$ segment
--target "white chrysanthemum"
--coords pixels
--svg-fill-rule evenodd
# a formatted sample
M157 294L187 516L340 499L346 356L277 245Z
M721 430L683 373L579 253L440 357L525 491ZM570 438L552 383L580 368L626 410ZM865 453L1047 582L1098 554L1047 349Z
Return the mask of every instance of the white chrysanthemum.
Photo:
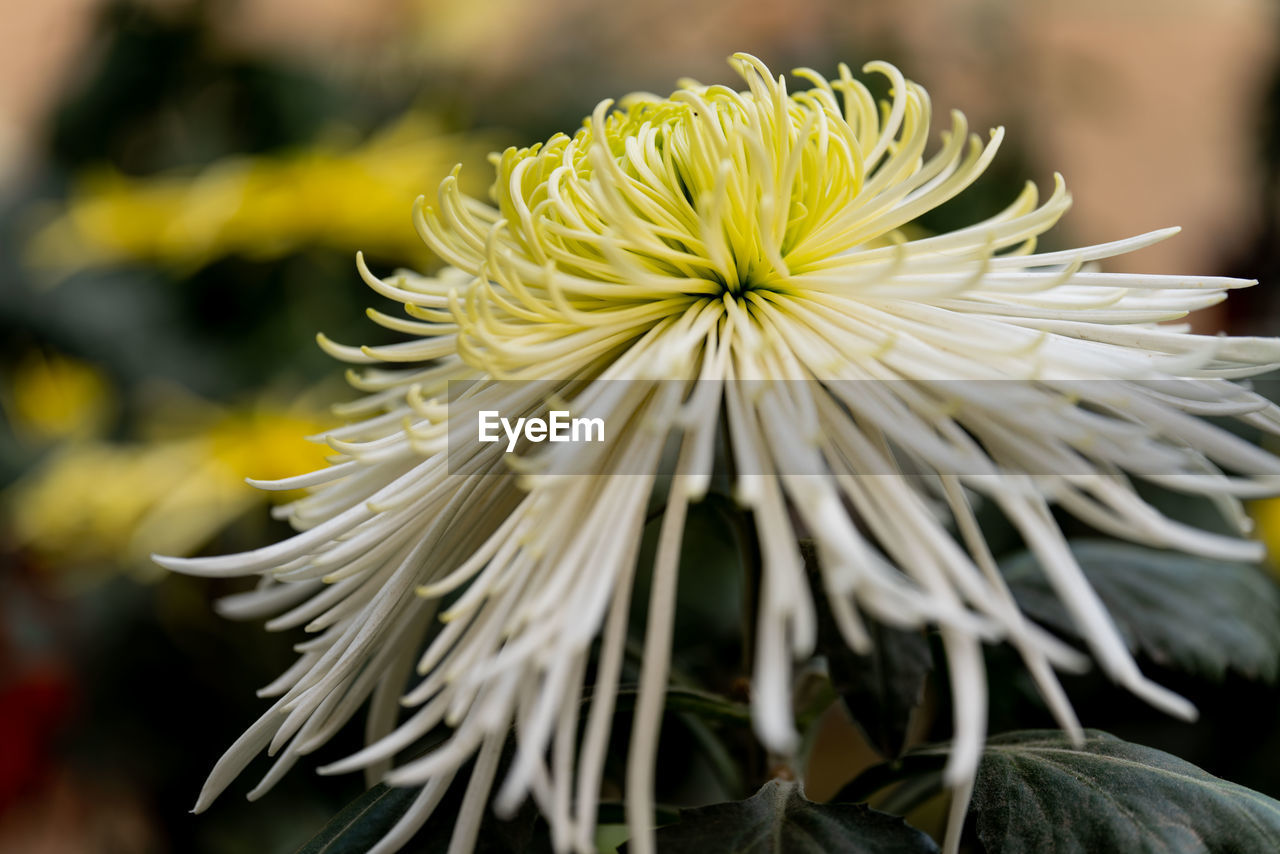
M651 852L652 779L669 659L678 558L687 505L708 490L719 429L726 432L736 497L755 515L762 561L751 699L754 727L767 748L785 754L797 743L790 706L791 665L814 649L815 609L797 539L814 539L822 586L848 644L867 648L860 612L897 625L936 625L949 658L956 733L947 776L962 814L985 734L986 689L980 643L1001 640L1015 645L1064 729L1080 731L1054 670L1082 666L1081 656L1023 618L997 572L971 508L976 499L995 504L1034 552L1101 666L1117 681L1171 714L1192 716L1188 702L1145 680L1074 560L1049 509L1055 504L1101 530L1148 544L1230 559L1256 559L1257 543L1200 532L1163 517L1137 495L1126 472L1214 499L1245 528L1237 497L1275 489L1277 460L1198 418L1223 414L1277 432L1280 411L1229 381L1280 363L1277 341L1201 336L1162 323L1218 301L1241 279L1097 273L1087 263L1155 243L1174 230L1064 252L1036 253L1035 242L1070 206L1061 179L1043 204L1030 184L1006 210L962 230L921 238L900 229L966 188L992 160L1002 133L983 144L956 112L937 152L925 157L931 112L927 93L884 62L865 67L888 78L891 100L880 105L844 66L835 82L798 70L813 87L793 94L752 56L733 58L749 91L686 82L667 100L642 94L599 106L578 133L497 157L492 205L461 195L452 176L416 217L422 237L448 265L437 277L364 275L372 289L405 305L408 321L370 312L375 321L413 337L400 345L355 349L321 341L338 358L374 366L351 378L369 396L342 411L354 421L324 437L340 455L327 470L262 487L311 491L282 512L301 533L250 554L161 562L178 571L211 576L262 575L260 589L225 602L224 613L311 632L296 664L261 693L277 701L218 762L196 807L203 810L260 750L279 754L256 797L368 702L367 747L324 771L364 770L393 784L423 787L403 821L375 850L393 852L425 820L464 765L475 759L450 850L471 848L510 732L517 747L493 802L506 813L531 795L551 825L557 850L590 851L639 549L652 492L663 505L625 789L635 852ZM502 445L449 446L449 430L484 408L515 416L537 412L552 395L574 410L602 416L614 432L607 476L568 475L573 455L558 449L520 476L475 476L510 470ZM442 723L453 729L444 743L393 768L396 754ZM680 444L673 477L659 475L670 436ZM473 383L449 402L450 380ZM415 711L398 723L398 701Z

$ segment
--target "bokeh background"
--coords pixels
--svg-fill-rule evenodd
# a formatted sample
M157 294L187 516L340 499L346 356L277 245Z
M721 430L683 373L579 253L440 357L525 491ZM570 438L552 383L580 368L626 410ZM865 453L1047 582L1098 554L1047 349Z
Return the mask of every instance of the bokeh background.
M320 779L301 768L259 804L244 804L240 785L202 818L187 813L213 760L266 706L252 696L289 662L291 639L220 619L212 603L239 585L161 576L147 555L253 548L284 533L243 477L281 477L321 465L324 449L301 438L332 422L326 407L345 396L340 370L313 345L316 331L353 344L382 340L362 312L378 301L357 279L352 256L362 249L375 271L434 265L410 224L410 205L460 162L472 193L487 188L486 152L572 130L600 99L636 90L669 92L679 77L731 83L726 57L737 49L756 53L776 71L889 59L930 90L937 116L961 107L977 130L1003 123L1008 140L989 177L924 223L940 229L997 211L1029 178L1044 188L1062 171L1077 201L1053 239L1060 244L1105 241L1176 223L1181 236L1110 264L1113 269L1243 275L1261 282L1196 322L1204 329L1280 334L1280 10L1268 0L803 0L784 3L678 0L618 4L585 0L6 0L0 37L0 690L0 852L269 852L294 850L362 787L359 778ZM1175 750L1213 772L1280 796L1276 690L1229 677L1222 686L1181 685L1205 710L1201 723L1135 731L1144 713L1099 684L1078 688L1084 721ZM825 737L840 764L812 770L810 796L828 794L856 771L856 735L837 721ZM1261 506L1262 533L1280 540L1280 510ZM354 732L320 756L336 757L359 741Z

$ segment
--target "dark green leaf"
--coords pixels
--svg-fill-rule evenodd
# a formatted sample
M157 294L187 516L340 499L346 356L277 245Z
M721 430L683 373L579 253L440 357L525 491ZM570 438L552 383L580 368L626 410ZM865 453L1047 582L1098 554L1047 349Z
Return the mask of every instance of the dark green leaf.
M316 836L299 850L296 854L354 854L367 851L390 830L406 811L421 789L415 788L394 788L378 783L351 802L324 826Z
M831 802L847 802L852 803L868 801L875 794L895 784L901 784L907 781L926 781L935 791L941 787L941 773L947 759L946 753L931 747L921 749L909 752L903 757L880 763L865 770L847 784L832 798Z
M679 823L659 829L656 834L657 851L667 854L706 854L712 852L727 854L935 854L939 849L930 837L905 823L901 818L881 813L859 804L819 804L808 801L795 782L774 780L767 783L750 799L681 811Z
M1085 745L1077 750L1060 731L1023 731L989 738L978 773L971 810L979 839L989 854L1125 852L1129 854L1208 854L1280 851L1280 803L1262 794L1221 779L1165 752L1126 742L1100 731L1087 731Z
M934 664L928 640L922 632L891 629L864 617L874 648L866 655L855 654L845 646L827 652L833 687L842 697L853 719L862 729L871 745L884 756L891 758L900 755L904 746L910 714L921 701L926 681Z
M597 823L601 825L606 824L625 825L627 822L625 801L604 801L598 804L597 813ZM658 804L654 808L654 823L659 825L674 823L679 820L679 810L675 807Z
M920 630L908 631L886 627L863 614L863 620L874 644L868 654L860 655L851 650L836 626L824 596L819 595L819 652L826 657L833 689L841 696L853 720L859 725L869 742L883 757L894 758L900 755L904 747L910 714L921 701L927 678L933 667L932 654L927 637ZM811 548L805 548L805 558L812 571L816 572L815 557ZM812 588L821 591L821 584L815 579Z
M1105 540L1076 540L1071 547L1084 572L1112 614L1132 651L1144 654L1157 664L1220 679L1229 668L1249 677L1274 680L1280 667L1280 588L1256 566L1207 559ZM1032 555L1023 553L1005 562L1001 567L1022 608L1034 619L1068 636L1076 636L1075 627Z
M393 827L421 791L420 787L392 788L380 783L367 791L346 807L296 854L364 854ZM477 854L506 854L517 851L527 854L550 854L552 849L546 825L531 802L526 802L511 820L500 820L490 812L485 813L473 850ZM464 772L404 850L416 854L446 854L469 775Z
M742 725L750 724L750 711L747 705L725 698L713 693L691 688L669 686L666 692L664 703L667 710L692 714L708 721ZM634 685L624 685L616 691L615 710L628 711L635 707L640 690Z

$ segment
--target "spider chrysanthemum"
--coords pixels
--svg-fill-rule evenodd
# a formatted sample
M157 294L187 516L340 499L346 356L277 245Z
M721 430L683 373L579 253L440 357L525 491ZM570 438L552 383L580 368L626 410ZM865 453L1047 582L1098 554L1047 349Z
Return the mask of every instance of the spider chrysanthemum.
M633 851L650 851L654 758L668 675L675 588L686 508L706 493L719 459L756 527L761 562L750 700L754 727L766 747L783 755L797 745L790 698L793 663L813 653L816 620L810 578L817 580L847 643L862 650L870 643L862 615L899 626L935 626L948 656L956 731L947 776L962 812L986 731L982 642L1014 644L1064 729L1080 729L1054 673L1081 665L1081 655L1023 617L996 568L973 510L979 501L1003 513L1035 555L1103 670L1131 690L1172 714L1192 715L1189 703L1145 679L1072 556L1050 509L1056 506L1104 532L1143 543L1232 559L1258 558L1257 543L1203 532L1163 517L1136 493L1136 479L1210 496L1245 529L1237 498L1276 490L1277 460L1200 417L1220 414L1280 433L1280 411L1232 381L1280 363L1277 341L1192 335L1185 326L1162 325L1252 282L1230 278L1099 273L1089 263L1152 244L1173 230L1072 250L1037 253L1036 241L1070 206L1061 178L1043 203L1032 184L997 215L955 231L924 237L911 223L971 185L993 158L1002 133L979 140L958 112L929 155L930 99L887 63L866 66L889 81L882 104L844 67L832 82L807 69L795 73L811 86L795 93L750 55L732 59L748 90L684 82L668 99L643 94L601 104L576 134L497 156L491 204L461 195L454 175L415 216L421 236L446 265L436 276L362 274L376 292L404 304L409 319L370 315L409 340L370 349L321 343L338 358L370 366L351 378L368 395L340 412L352 421L324 436L339 456L324 471L263 486L310 492L282 510L299 534L245 555L162 561L175 570L211 576L262 575L259 588L225 602L227 615L270 618L269 629L307 628L297 664L262 692L277 701L220 760L198 802L201 810L263 749L279 754L256 796L368 703L367 748L328 767L422 788L411 809L375 850L395 851L425 820L464 767L470 775L450 851L469 850L490 797L500 814L533 797L561 851L591 851L643 527L654 505L662 507L625 785ZM557 448L514 466L503 444L449 441L486 409L513 418L544 411L549 400L609 424L608 447ZM442 725L449 735L425 754L404 757L403 750ZM799 540L813 540L817 572L807 573ZM581 474L583 454L601 474Z

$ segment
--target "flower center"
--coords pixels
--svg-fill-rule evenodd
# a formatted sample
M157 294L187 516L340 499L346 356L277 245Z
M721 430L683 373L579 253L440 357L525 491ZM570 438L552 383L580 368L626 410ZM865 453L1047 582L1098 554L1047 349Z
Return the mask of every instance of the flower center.
M794 93L755 59L741 55L735 60L748 90L684 82L668 99L642 93L601 103L577 133L497 155L491 205L461 195L455 175L442 184L438 207L421 207L420 234L440 257L466 277L467 284L441 283L438 298L459 330L459 352L470 362L498 374L529 363L537 341L565 354L589 341L603 353L687 317L707 317L717 303L745 323L767 302L835 288L848 290L851 282L877 280L896 258L881 251L905 243L897 229L956 192L983 170L988 152L973 142L965 154L965 122L957 115L940 155L924 162L930 108L925 93L886 64L867 66L888 76L892 100L880 105L844 66L834 82L806 69L795 72L814 86Z
M738 296L755 289L783 290L797 266L850 248L844 220L864 183L867 141L859 138L829 85L789 95L781 82L744 68L751 91L686 84L669 98L633 94L616 108L604 101L574 137L557 135L541 146L506 151L498 161L498 175L492 191L499 211L521 253L565 276L565 290L573 290L576 278L621 286L593 294L600 298L629 299L631 285L648 282L654 295Z

